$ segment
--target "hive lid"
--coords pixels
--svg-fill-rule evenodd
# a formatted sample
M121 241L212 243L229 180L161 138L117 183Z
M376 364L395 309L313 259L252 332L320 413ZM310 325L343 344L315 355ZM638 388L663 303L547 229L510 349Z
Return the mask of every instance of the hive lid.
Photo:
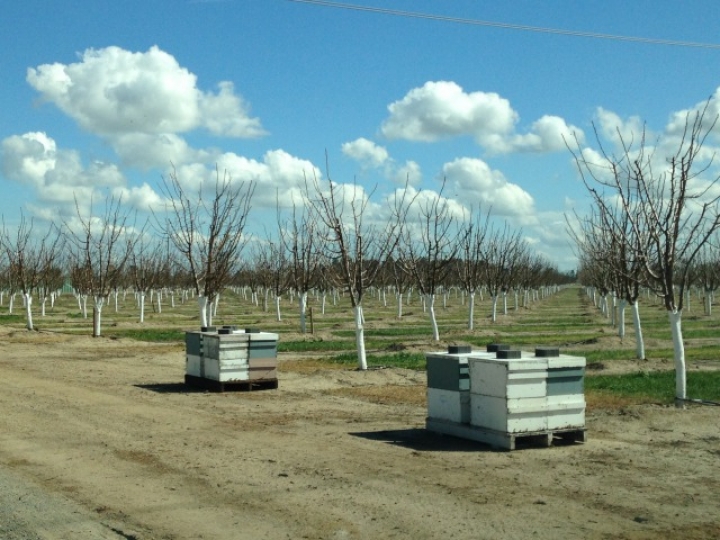
M510 350L510 345L505 344L491 343L487 345L487 352L497 352L501 350Z
M468 345L448 345L448 354L470 354L472 351L472 347Z

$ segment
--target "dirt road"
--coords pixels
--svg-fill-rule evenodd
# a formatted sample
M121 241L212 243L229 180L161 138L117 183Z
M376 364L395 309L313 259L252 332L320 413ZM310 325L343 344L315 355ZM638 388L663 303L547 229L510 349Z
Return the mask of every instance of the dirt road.
M0 331L0 538L13 540L106 539L438 539L682 538L686 540L720 538L720 411L712 407L693 407L684 411L656 405L611 412L589 411L587 444L497 452L481 445L425 432L424 373L393 369L365 372L325 369L300 371L281 358L279 390L217 394L190 390L183 385L184 356L182 347L34 332Z

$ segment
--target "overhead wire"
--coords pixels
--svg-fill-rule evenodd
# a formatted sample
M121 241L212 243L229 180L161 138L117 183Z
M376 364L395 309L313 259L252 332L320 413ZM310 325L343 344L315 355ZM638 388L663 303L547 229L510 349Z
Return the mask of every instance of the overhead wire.
M326 0L287 0L293 2L333 8L395 16L409 18L422 19L468 25L489 27L558 35L631 42L658 45L712 49L720 49L720 44L695 42L612 34L534 26L456 17L427 13L392 9L351 4Z

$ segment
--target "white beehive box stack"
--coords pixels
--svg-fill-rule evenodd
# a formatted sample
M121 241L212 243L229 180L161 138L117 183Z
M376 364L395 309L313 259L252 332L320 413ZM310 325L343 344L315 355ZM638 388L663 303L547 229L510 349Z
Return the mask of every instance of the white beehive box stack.
M430 391L428 387L428 415L427 426L430 430L480 441L506 449L514 449L517 437L533 438L550 445L554 436L558 436L575 441L585 441L584 358L558 354L558 349L538 348L534 354L512 350L503 346L489 346L488 350L496 352L467 354L463 356L469 377L469 419L441 415L442 408L431 409ZM430 385L431 376L429 371L428 380Z
M239 330L229 327L217 331L186 332L186 383L222 390L228 385L270 383L275 383L273 387L277 388L277 347L278 335L273 333Z

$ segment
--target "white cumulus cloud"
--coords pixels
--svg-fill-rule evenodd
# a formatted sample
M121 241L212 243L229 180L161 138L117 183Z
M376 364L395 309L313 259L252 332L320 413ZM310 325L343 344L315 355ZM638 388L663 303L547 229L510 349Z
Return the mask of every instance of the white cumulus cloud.
M241 98L235 94L231 82L221 82L217 93L201 91L197 86L197 77L185 68L180 66L174 57L155 46L144 52L131 52L118 47L85 50L78 62L70 64L46 64L28 69L27 80L46 100L53 103L91 133L109 136L128 133L160 134L185 132L199 128L207 128L212 134L236 137L255 137L264 134L259 120L248 116L247 107Z
M448 189L451 194L468 205L476 204L488 209L492 208L492 214L498 216L507 216L525 218L534 215L534 202L533 197L519 186L508 181L500 171L492 170L484 161L474 158L459 158L443 166L442 173L448 183Z
M252 159L230 152L218 156L216 163L217 168L198 163L187 164L176 167L175 173L184 189L195 191L214 187L217 175L222 179L227 175L231 182L238 183L242 182L254 184L253 206L264 208L275 208L277 202L282 206L289 206L302 199L301 195L305 192L306 179L311 189L314 177L320 179L322 175L320 169L308 161L292 155L283 150L272 150L265 153L261 161Z
M125 176L116 164L99 161L83 164L80 155L77 151L58 148L56 143L52 138L41 132L32 132L22 135L9 136L0 143L0 159L3 175L9 179L30 187L36 192L36 203L29 208L38 210L43 204L49 207L44 213L71 215L75 212L75 201L84 204L94 199L99 200L108 192L128 195L127 202L140 209L146 209L151 202L157 200L158 196L147 186L138 189L128 189Z
M381 133L388 138L430 142L454 136L471 136L490 153L496 154L514 152L552 152L566 149L564 139L571 138L577 134L579 140L585 140L582 130L565 122L561 117L546 115L534 122L527 133L517 133L516 127L520 117L508 100L496 93L476 91L468 93L454 81L429 81L421 87L412 89L400 100L388 105L390 115L381 126Z
M365 138L359 138L354 141L342 144L342 153L364 165L372 167L382 167L389 159L389 155L387 149Z
M468 134L473 135L479 140L495 134L506 134L511 132L517 119L517 114L511 107L509 101L494 93L477 92L467 93L456 83L449 81L430 81L421 87L412 89L404 98L389 105L390 116L382 125L382 133L387 137L393 139L399 138L418 141L434 141L444 137Z

